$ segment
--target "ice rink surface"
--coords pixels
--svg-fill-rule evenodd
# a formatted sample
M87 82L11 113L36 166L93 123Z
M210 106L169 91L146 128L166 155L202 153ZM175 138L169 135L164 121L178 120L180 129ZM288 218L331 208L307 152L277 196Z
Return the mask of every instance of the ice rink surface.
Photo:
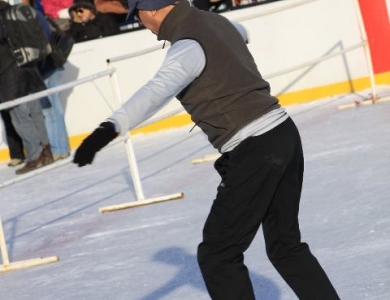
M145 135L135 136L133 140L144 194L148 198L183 192L184 198L177 200L102 214L98 209L102 207L136 201L132 179L130 174L123 142L112 146L99 153L92 166L79 168L72 164L66 164L28 179L0 188L0 213L3 223L10 263L42 257L58 256L60 260L55 263L0 273L0 300L203 300L210 299L205 289L196 261L196 248L201 239L202 228L220 181L211 162L191 165L191 160L216 153L198 128L189 133L191 126ZM300 129L305 156L305 173L300 215L302 236L327 272L342 300L390 300L390 102L342 110L337 107L367 96L367 92L341 96L286 108ZM265 256L263 237L260 231L245 257L258 300L289 300L297 298L273 268ZM0 182L8 182L17 176L3 163L0 167ZM390 86L378 88L378 95L390 95Z

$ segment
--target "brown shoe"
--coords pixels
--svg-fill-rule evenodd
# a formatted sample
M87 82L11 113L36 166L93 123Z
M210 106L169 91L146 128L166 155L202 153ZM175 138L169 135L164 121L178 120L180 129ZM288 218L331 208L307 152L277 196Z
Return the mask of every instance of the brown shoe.
M34 170L44 166L43 161L43 151L40 156L35 160L29 161L21 168L16 170L15 173L18 174L23 174Z
M47 145L43 145L42 155L43 159L43 165L47 165L52 163L54 162L53 157L50 146L48 143Z

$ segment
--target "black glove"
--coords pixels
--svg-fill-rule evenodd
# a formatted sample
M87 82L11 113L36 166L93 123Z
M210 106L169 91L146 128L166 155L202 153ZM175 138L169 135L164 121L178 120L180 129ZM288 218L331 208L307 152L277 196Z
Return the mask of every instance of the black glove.
M74 156L73 163L78 164L79 167L85 166L87 164L91 164L94 158L95 154L110 142L118 136L118 134L115 130L115 125L111 122L103 122L96 130L85 139L76 151Z

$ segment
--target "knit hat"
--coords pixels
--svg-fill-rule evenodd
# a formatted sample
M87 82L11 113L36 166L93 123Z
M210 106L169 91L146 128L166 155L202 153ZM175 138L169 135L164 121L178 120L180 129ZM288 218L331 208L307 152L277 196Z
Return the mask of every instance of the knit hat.
M70 15L71 15L71 11L75 10L78 8L86 8L91 10L94 12L96 12L96 8L94 4L93 0L74 0L73 4L70 6L68 10Z
M178 0L128 0L129 13L127 17L129 19L133 18L137 10L146 10L150 11L153 10L157 10L174 3L180 1Z

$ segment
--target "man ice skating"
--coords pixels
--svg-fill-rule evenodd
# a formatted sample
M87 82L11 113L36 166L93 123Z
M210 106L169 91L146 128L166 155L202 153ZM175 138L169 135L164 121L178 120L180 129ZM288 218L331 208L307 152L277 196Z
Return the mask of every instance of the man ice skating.
M81 166L92 163L95 154L119 134L124 134L151 116L175 96L191 116L192 120L207 136L211 144L223 154L214 164L222 179L203 230L203 240L198 247L198 262L210 296L215 300L251 300L255 298L247 267L243 264L244 253L249 247L261 224L265 240L267 255L276 269L300 299L315 300L340 299L328 278L306 243L301 242L298 215L303 175L303 153L299 133L294 123L270 92L270 86L261 76L242 36L234 25L225 18L217 14L198 10L183 0L129 0L129 12L138 17L145 27L157 35L158 40L168 40L171 44L162 66L153 78L136 92L121 108L116 111L89 136L85 139L76 152L73 162Z

